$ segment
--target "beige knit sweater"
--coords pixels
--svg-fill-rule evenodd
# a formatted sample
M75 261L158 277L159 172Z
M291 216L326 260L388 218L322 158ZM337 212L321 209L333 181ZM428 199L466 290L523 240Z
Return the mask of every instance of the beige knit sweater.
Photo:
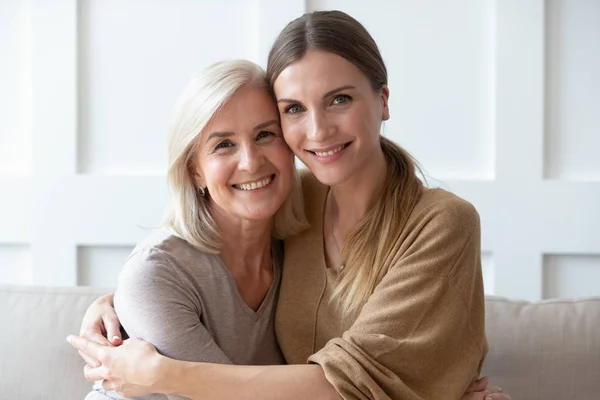
M323 215L328 187L321 184L310 173L302 176L307 215L311 226L309 230L285 242L284 270L276 317L276 331L279 344L288 363L317 363L322 366L327 378L344 399L460 399L468 385L477 377L487 351L484 326L484 297L480 258L480 228L478 214L471 204L444 190L424 188L422 196L402 232L388 271L356 319L342 319L331 299L336 276L325 264L323 238Z

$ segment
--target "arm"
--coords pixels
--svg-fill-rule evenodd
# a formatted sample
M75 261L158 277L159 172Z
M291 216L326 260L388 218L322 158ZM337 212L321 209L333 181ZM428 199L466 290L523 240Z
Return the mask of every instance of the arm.
M118 287L114 297L115 308L125 330L130 337L144 340L154 345L159 353L172 358L189 361L200 361L231 364L230 360L219 347L201 321L202 307L201 302L188 287L189 283L180 278L177 270L160 250L150 248L142 250L134 255L128 260L119 277Z
M466 297L460 293L466 288L456 284L462 272L472 276L465 286L477 286L476 270L479 266L479 228L476 212L465 220L462 214L449 224L425 224L409 250L395 264L378 287L354 325L343 337L332 340L325 348L313 356L311 361L320 364L279 366L237 366L182 362L163 358L148 348L137 360L149 360L137 363L146 367L147 374L139 373L126 382L139 382L151 386L153 392L177 393L195 399L325 399L390 398L401 398L392 390L401 385L407 398L459 398L476 375L483 349L468 333ZM113 364L117 369L127 371L127 360L119 356L118 349L108 349L100 354L107 364ZM94 344L72 336L73 346L98 355L98 350ZM111 379L110 373L101 369L90 371L89 379ZM411 301L390 301L390 294L407 293ZM428 392L416 394L406 390L427 385L433 386ZM480 391L466 395L465 399L483 399L487 392ZM107 388L121 387L127 390L123 382L111 381ZM476 307L484 304L474 301L470 311L477 313ZM144 347L143 343L131 342L138 347ZM131 391L123 394L134 395L140 392ZM358 380L351 379L356 372Z

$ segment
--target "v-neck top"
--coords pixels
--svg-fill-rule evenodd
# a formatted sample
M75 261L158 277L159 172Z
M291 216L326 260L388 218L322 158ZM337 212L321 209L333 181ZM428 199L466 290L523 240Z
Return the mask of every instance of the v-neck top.
M273 281L262 303L256 312L246 304L239 292L232 274L218 255L205 253L192 246L184 240L162 231L153 233L136 247L126 262L120 275L114 301L117 314L126 333L131 337L140 338L153 344L160 353L175 359L189 361L252 365L285 364L275 337L273 321L281 274L282 244L279 240L272 244L274 275ZM147 399L167 399L166 395L153 395Z
M343 399L460 399L466 388L478 375L487 350L484 326L484 296L480 257L480 229L478 213L470 203L444 190L423 188L420 198L395 243L385 268L386 272L357 317L347 317L339 310L332 293L342 272L327 267L324 254L323 221L328 187L322 184L307 170L301 176L309 230L285 240L283 274L275 322L277 337L286 361L291 364L316 363L322 367L326 377Z

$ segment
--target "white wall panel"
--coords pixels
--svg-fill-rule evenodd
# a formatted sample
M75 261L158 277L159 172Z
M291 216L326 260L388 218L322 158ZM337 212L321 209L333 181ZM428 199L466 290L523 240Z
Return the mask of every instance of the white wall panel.
M552 179L600 181L600 157L598 153L600 146L600 70L600 2L592 0L570 0L568 1L547 1L546 6L546 140L545 177Z
M494 263L494 257L492 253L486 252L481 253L481 267L483 274L483 286L486 294L496 294L496 266Z
M0 244L0 283L21 284L25 285L32 283L32 263L30 249L28 245L14 244Z
M599 144L598 35L599 7L595 0L474 0L438 1L278 0L175 1L0 0L0 249L0 261L8 265L0 276L9 281L49 285L89 284L112 287L128 250L160 222L168 195L164 175L166 157L165 140L173 103L193 73L209 63L225 58L248 58L264 65L273 39L288 22L308 10L337 8L352 14L368 28L380 46L389 71L392 118L385 127L386 134L413 152L430 176L432 186L441 186L474 203L481 217L483 282L487 293L532 300L550 296L600 294L600 287L589 282L597 278L597 261L600 250L600 158L595 154Z
M214 1L129 1L109 0L103 1L81 0L79 10L79 136L78 169L80 173L103 174L163 174L166 169L166 137L174 101L195 72L216 61L232 58L246 58L256 61L255 18L255 2L242 0Z
M89 286L111 288L115 288L117 285L118 276L126 260L130 254L134 246L79 246L77 250L77 261L78 267L77 280L77 284L81 286Z
M466 0L446 2L405 0L392 2L385 0L313 0L308 2L310 10L338 9L349 13L357 18L375 38L388 69L390 92L391 117L385 128L386 134L407 148L422 163L429 175L439 179L492 179L494 175L493 90L494 25L493 2L489 0L480 1Z
M544 255L544 287L543 298L570 298L584 296L597 296L600 292L600 255L551 255Z
M0 131L0 175L31 175L32 146L31 133L31 96L30 89L31 81L30 58L31 45L30 41L29 8L28 1L0 1Z
M492 295L496 294L495 289L495 266L493 256L494 255L488 252L482 252L482 269L485 293L488 295Z

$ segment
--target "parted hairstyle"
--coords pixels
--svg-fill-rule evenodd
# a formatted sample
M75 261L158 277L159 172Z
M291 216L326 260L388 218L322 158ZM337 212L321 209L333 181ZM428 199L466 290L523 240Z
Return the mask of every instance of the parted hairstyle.
M163 224L166 229L202 251L215 254L219 252L221 245L221 235L210 211L211 205L210 192L203 196L199 195L193 178L195 171L195 158L199 141L205 127L224 105L242 88L259 88L271 93L264 71L257 65L247 60L231 60L216 63L205 69L190 82L176 102L168 140L168 169L167 178L170 191L170 200ZM308 226L305 216L300 178L295 168L291 193L274 216L274 237L281 238L296 234Z
M338 303L343 314L350 315L357 314L388 270L392 262L393 251L402 230L410 214L420 197L423 185L416 173L420 169L409 153L392 141L380 135L380 141L387 165L387 173L382 194L374 207L365 216L348 236L341 250L342 263L346 266L339 276L333 297ZM309 51L320 51L332 53L342 57L360 69L370 81L374 91L381 91L388 81L386 68L378 47L372 37L360 23L349 15L339 11L320 11L306 14L288 24L276 39L269 54L267 70L267 79L272 86L281 72L291 64L300 59Z

